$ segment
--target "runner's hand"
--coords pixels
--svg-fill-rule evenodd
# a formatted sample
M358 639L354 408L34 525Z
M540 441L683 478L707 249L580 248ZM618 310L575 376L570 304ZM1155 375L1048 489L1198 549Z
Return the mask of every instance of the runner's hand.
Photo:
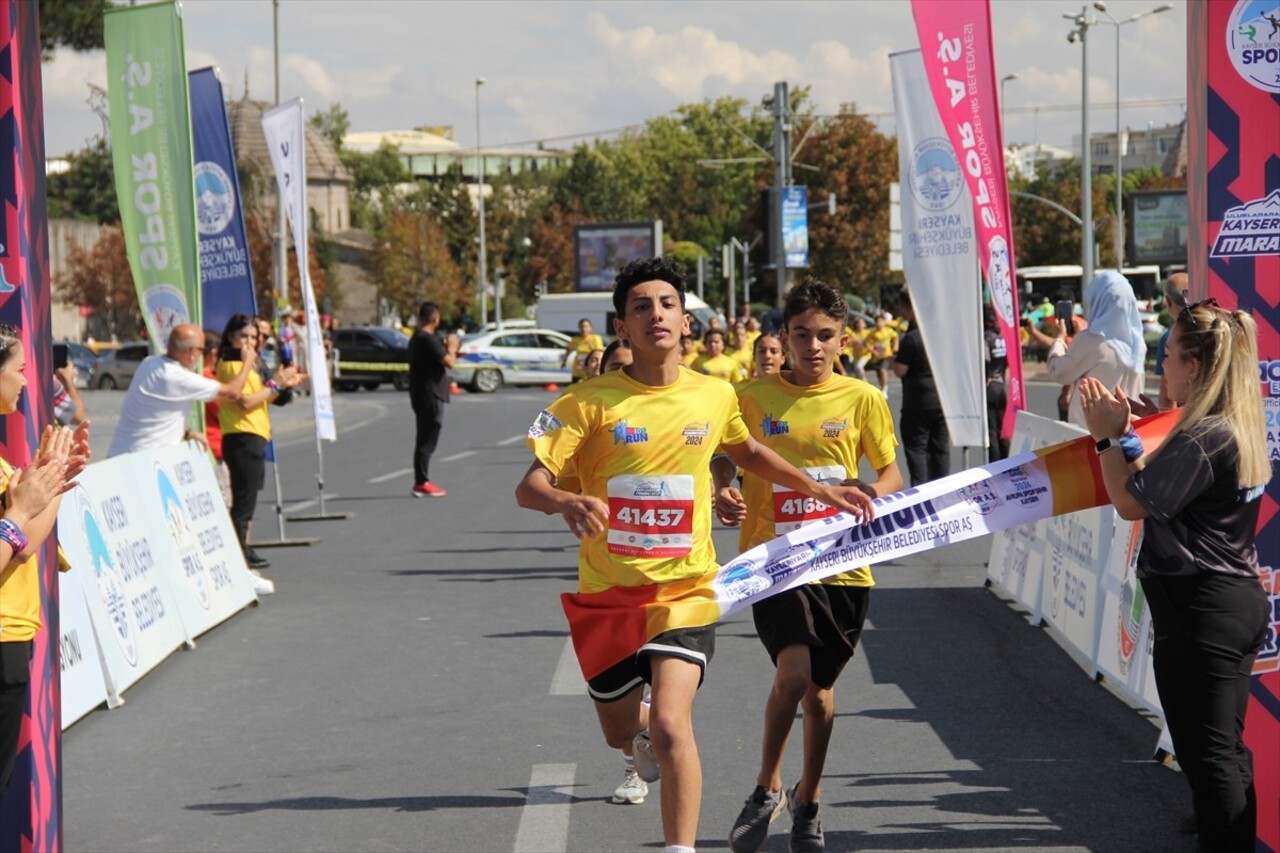
M605 532L609 518L608 506L598 498L585 495L575 495L569 498L562 513L572 533L579 539Z
M715 491L714 500L714 510L722 524L733 527L739 525L745 520L747 513L747 507L741 493L736 487L726 486Z
M874 518L875 512L871 497L867 493L857 486L822 486L820 494L815 496L827 505L851 513L863 523L868 523Z
M854 478L842 481L839 485L849 487L855 487L861 490L874 500L877 496L873 487L860 479Z

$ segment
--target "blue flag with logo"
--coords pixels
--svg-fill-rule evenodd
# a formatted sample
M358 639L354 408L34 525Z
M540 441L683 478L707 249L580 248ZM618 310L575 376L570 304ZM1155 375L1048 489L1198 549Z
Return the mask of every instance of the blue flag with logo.
M202 285L202 318L205 329L220 333L231 316L236 313L257 314L257 306L234 154L221 84L216 69L206 68L189 72L189 83L192 132L194 147L194 171L197 223L200 247L200 274Z

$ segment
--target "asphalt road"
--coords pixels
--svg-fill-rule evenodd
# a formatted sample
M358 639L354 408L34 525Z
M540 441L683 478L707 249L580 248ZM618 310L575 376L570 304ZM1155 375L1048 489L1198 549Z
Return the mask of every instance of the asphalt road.
M449 407L432 478L451 492L444 500L416 500L409 495L412 421L405 396L388 390L337 395L340 440L324 449L329 510L355 514L346 521L289 523L288 535L321 538L316 546L270 550L278 592L177 653L127 693L125 706L85 717L64 738L65 841L68 851L276 850L580 851L662 849L656 789L642 806L615 806L606 801L621 777L619 759L602 742L593 710L566 652L567 631L557 596L575 584L575 542L560 520L516 508L511 490L529 462L522 431L551 394L534 389L457 397ZM1179 773L1150 760L1158 733L1151 721L1090 679L1048 635L982 586L989 541L983 538L878 568L865 643L838 683L836 731L827 768L822 815L831 851L1192 851L1196 845L1180 830L1191 806ZM725 850L727 831L754 782L763 705L773 671L745 615L725 624L694 716L706 777L698 847ZM276 413L285 504L294 511L314 511L316 459L307 399ZM95 392L88 399L98 448L107 446L121 395ZM259 539L276 536L270 480L256 521ZM1049 414L1056 388L1031 385L1032 409ZM775 825L765 851L787 850L786 816ZM719 530L715 536L722 559L734 553L735 533ZM799 725L785 771L792 780L799 768Z

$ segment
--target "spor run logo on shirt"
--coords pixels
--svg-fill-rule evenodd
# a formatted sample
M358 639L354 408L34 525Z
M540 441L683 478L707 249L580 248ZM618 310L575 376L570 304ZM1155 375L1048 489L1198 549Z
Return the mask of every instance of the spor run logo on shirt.
M775 420L771 414L766 414L762 422L762 431L765 436L775 436L789 434L789 423L784 420Z
M649 440L647 428L643 427L629 427L626 420L622 420L614 427L613 432L614 444L628 444L643 443Z

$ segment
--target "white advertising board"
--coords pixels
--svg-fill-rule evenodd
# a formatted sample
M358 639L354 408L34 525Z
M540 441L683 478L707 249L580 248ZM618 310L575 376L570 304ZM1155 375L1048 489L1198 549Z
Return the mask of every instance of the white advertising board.
M176 559L169 537L155 535L159 528L154 501L140 499L134 460L126 455L92 465L80 476L79 485L63 499L59 513L59 540L74 570L80 572L85 601L100 644L109 690L117 696L187 640L162 562Z
M138 502L149 516L163 520L174 558L159 561L158 569L168 576L168 583L187 637L196 638L257 599L211 464L205 454L194 444L186 443L166 449L127 455L135 465ZM155 540L163 539L160 524L152 525ZM156 551L163 550L157 541Z
M59 572L59 602L61 709L61 726L64 730L107 700L107 693L99 648L87 608L80 578L87 569L74 570L67 572Z

